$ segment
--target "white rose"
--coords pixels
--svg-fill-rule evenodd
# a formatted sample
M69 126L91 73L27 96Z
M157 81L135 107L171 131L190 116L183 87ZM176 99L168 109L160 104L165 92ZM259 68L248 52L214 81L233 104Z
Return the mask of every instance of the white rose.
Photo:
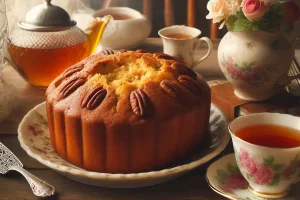
M241 9L241 4L242 0L229 0L229 5L230 15L236 15Z
M227 18L230 14L229 5L227 1L228 0L210 0L207 5L207 9L209 10L209 14L205 17L208 19L212 19L214 24L221 21Z

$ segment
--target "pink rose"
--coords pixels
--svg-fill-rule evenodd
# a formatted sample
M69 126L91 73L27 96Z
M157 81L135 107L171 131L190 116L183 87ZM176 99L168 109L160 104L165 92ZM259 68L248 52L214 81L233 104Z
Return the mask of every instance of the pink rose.
M230 56L228 59L228 63L229 65L233 65L233 60Z
M236 78L240 76L241 74L239 70L235 67L231 66L227 66L227 70L228 72L231 76Z
M241 150L239 154L239 159L242 167L244 167L248 174L253 175L256 173L257 167L256 169L257 162L253 159L250 158L248 152L245 152L247 151L241 149Z
M255 74L256 74L260 73L265 70L264 69L262 66L254 66L256 67L252 68L252 72Z
M244 72L242 73L240 78L244 81L249 81L253 80L254 76L255 75L251 72Z
M291 175L293 175L295 172L294 166L290 165L284 169L283 174L283 175L285 179L289 179Z
M230 188L234 189L241 188L246 188L248 187L248 183L243 176L239 173L232 173L225 181L225 185L229 187Z
M254 21L259 19L263 17L265 13L269 10L270 6L270 4L266 4L261 0L243 0L242 5L242 10L244 14L250 21Z
M255 160L249 157L249 156L248 152L242 149L241 150L239 154L239 159L242 167L244 167L248 174L254 177L255 179L256 184L261 185L265 185L270 183L274 176L274 172L272 168L265 166L261 164Z
M256 170L254 174L255 180L255 182L259 185L265 185L269 183L273 179L274 175L274 170L273 172L272 168L265 166L261 164L257 163L256 166Z
M233 194L233 190L230 188L224 185L221 185L219 186L222 192L229 193Z

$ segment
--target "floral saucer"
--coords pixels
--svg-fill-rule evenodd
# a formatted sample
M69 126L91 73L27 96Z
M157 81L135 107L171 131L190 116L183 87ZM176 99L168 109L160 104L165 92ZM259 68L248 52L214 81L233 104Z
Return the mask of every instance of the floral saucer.
M234 154L229 154L212 163L208 168L206 175L206 179L210 187L216 192L223 196L233 200L269 200L266 198L261 198L253 195L248 189L248 183L243 177L238 169ZM300 200L300 182L292 186L290 195L286 197L277 199L278 200Z
M73 180L86 184L97 186L112 188L133 188L149 186L165 182L180 176L190 171L195 168L200 166L217 156L220 152L224 150L230 140L230 136L228 130L227 131L228 122L224 114L212 103L210 117L210 136L211 141L207 147L195 153L180 163L175 166L160 170L140 173L124 174L114 174L93 172L82 169L75 166L62 159L54 150L50 142L46 112L46 107L45 103L37 105L37 106L27 113L19 125L18 132L18 137L21 147L26 151L28 155L50 168Z

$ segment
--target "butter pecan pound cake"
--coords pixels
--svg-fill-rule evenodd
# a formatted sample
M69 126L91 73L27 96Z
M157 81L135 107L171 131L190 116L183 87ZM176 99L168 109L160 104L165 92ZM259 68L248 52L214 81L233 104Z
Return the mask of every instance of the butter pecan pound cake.
M47 112L51 142L53 147L62 158L77 166L91 171L111 173L131 173L142 172L165 168L188 155L196 148L201 148L204 136L208 131L208 127L210 111L210 88L202 77L198 76L181 62L168 55L160 53L152 54L139 50L137 51L123 51L115 54L111 51L106 51L88 58L68 69L49 85L46 94Z

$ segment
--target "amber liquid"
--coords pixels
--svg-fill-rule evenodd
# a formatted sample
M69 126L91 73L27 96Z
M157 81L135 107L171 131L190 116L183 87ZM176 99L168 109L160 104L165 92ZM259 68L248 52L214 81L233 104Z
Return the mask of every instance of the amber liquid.
M109 13L106 15L111 15L112 16L114 20L125 20L132 19L132 17L128 15L122 14L109 14ZM102 17L104 17L103 15Z
M253 144L269 147L282 148L289 148L296 147L300 146L300 131L295 129L283 126L275 125L253 125L255 126L251 126L243 128L239 130L235 133L235 135L243 140Z
M65 69L87 57L87 52L88 46L86 42L65 48L51 49L41 49L27 48L16 46L8 42L8 50L13 61L18 68L18 72L31 84L35 86L43 87L47 87L56 77L62 73Z
M176 39L185 39L192 38L192 36L187 34L180 34L174 33L176 34L172 34L166 35L166 37Z

